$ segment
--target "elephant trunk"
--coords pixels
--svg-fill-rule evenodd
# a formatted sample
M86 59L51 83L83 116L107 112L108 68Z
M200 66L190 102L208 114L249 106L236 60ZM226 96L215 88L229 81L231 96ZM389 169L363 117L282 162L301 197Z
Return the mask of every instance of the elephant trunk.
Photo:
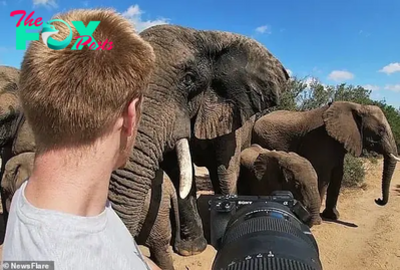
M191 190L193 177L192 166L192 161L190 152L188 139L184 138L179 140L178 141L176 145L176 149L178 160L179 167L180 171L179 194L179 195L181 199L185 199Z
M321 220L320 214L321 202L319 193L317 189L311 191L311 195L308 197L312 199L311 200L309 203L308 210L310 212L311 216L310 224L311 226L313 225L320 224Z
M397 146L394 137L390 128L389 124L387 123L388 136L384 138L383 145L384 166L382 176L382 199L376 199L375 201L378 205L383 206L387 204L389 199L390 184L397 162L400 161L400 158L397 157L398 153L397 150Z
M399 161L399 158L392 154L388 155L384 155L384 166L382 176L382 199L376 199L375 201L378 205L382 206L386 205L389 199L390 184L396 165L397 161Z
M138 224L139 220L137 217L142 214L145 199L149 191L152 186L152 182L159 168L159 161L165 148L164 144L166 140L165 128L159 123L166 117L163 112L158 111L158 116L154 117L151 113L152 109L155 105L153 100L145 98L143 106L143 110L141 119L132 153L126 166L122 169L115 170L111 177L109 189L109 198L113 203L113 207L124 222L124 223L133 235L137 234L139 229Z

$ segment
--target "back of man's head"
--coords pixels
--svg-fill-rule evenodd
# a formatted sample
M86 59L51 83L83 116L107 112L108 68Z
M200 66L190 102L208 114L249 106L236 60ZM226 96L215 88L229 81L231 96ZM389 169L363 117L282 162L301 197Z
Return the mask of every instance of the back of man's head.
M133 25L119 14L107 9L96 9L92 10L74 10L64 13L55 15L52 19L60 19L69 24L72 30L72 40L66 48L58 50L49 49L41 40L31 42L26 52L21 66L20 87L20 98L24 112L34 134L38 151L63 147L90 145L107 133L132 100L138 97L141 101L143 93L146 89L154 66L155 57L151 46L136 34ZM74 27L71 21L82 21L86 28L90 21L101 21L91 36L98 42L103 42L107 40L112 43L112 50L92 50L86 45L80 50L70 50L76 41L76 37L80 35ZM65 39L70 32L67 26L61 22L50 23L60 32L51 37L60 41Z

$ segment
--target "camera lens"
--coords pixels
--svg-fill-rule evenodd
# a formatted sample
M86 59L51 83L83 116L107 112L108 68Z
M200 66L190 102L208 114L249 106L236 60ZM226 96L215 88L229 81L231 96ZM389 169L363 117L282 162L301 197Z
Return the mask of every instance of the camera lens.
M299 221L287 206L274 202L258 202L240 208L229 221L223 238L213 263L213 270L305 270L322 270L322 266L319 258L319 251L317 243L308 226Z

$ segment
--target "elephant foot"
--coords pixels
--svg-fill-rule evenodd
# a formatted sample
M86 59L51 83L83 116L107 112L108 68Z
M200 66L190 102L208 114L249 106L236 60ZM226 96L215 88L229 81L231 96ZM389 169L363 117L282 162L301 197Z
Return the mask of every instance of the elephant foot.
M199 237L199 238L192 240L182 240L175 244L175 251L179 254L183 256L191 256L196 255L201 253L205 250L207 246L207 242L205 238L203 237Z
M326 218L332 220L338 220L340 216L339 213L336 208L330 209L327 208L323 211L322 216L324 218Z
M313 218L310 224L310 227L318 225L321 225L322 223L322 219L318 214L318 217Z

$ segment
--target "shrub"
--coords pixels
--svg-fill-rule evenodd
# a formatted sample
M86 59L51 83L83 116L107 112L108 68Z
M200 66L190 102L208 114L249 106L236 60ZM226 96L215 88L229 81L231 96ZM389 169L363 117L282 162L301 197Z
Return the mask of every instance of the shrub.
M373 151L366 151L364 148L361 156L361 157L366 158L371 162L371 164L377 165L376 164L378 163L378 159L382 158L382 155L379 154Z
M349 154L346 154L344 161L344 172L342 186L345 187L356 187L360 186L363 182L365 178L365 172L364 165L362 159L358 158L355 157Z

